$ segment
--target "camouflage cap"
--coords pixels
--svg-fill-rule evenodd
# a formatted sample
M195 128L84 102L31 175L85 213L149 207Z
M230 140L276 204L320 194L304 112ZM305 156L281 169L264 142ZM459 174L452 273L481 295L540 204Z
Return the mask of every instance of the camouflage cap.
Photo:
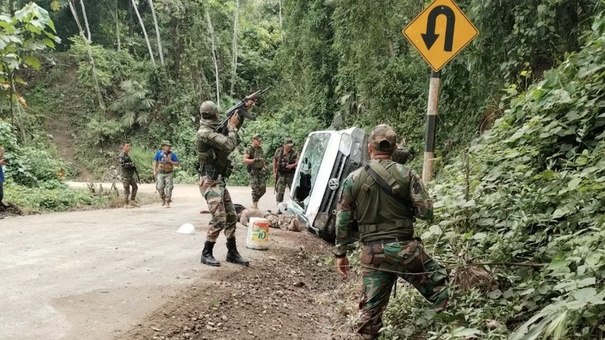
M282 144L287 145L293 146L293 144L294 144L292 139L290 138L285 138L284 141L285 142Z
M163 140L161 145L162 147L167 145L168 146L172 146L170 142L171 141L165 140Z
M253 139L262 140L262 136L259 134L255 134L253 137Z
M392 153L397 147L396 141L397 137L395 131L389 126L385 124L380 124L373 129L370 136L370 144L375 151L386 153Z

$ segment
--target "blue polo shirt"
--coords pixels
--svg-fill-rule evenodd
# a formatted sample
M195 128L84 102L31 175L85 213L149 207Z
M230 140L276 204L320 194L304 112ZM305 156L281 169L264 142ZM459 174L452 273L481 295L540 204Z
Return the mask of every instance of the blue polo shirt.
M161 149L157 151L155 156L154 161L161 162L163 162L163 154L165 153ZM170 158L172 162L179 162L178 158L174 152L171 152L170 154Z
M3 166L0 166L0 182L4 182L5 180L4 174L3 171Z

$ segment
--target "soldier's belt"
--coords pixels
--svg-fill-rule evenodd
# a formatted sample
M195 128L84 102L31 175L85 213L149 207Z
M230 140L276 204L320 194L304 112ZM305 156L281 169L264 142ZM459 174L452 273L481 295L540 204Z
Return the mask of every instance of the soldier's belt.
M409 241L414 240L413 236L403 236L405 237L389 238L385 239L368 241L363 243L366 246L372 246L378 244L386 244L400 242Z
M383 231L404 228L409 228L413 227L413 221L406 219L404 220L399 220L395 222L384 223L367 225L359 225L359 233L365 233Z

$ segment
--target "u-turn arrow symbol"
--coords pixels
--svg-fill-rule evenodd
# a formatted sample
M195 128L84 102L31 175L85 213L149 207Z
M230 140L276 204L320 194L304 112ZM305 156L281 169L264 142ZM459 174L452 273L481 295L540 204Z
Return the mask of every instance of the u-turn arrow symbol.
M431 10L428 17L426 33L421 34L425 44L428 50L430 50L438 38L440 34L436 34L436 20L439 15L445 15L446 19L446 28L445 37L444 50L450 52L453 50L453 44L455 24L455 16L454 12L450 7L446 6L438 6Z

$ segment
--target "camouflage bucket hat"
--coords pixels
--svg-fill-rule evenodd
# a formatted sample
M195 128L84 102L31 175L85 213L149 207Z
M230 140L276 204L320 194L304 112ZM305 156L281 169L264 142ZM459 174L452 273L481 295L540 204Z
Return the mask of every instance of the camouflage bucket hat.
M286 145L293 146L293 144L294 144L292 139L290 138L286 138L285 140L284 138L284 143L282 144Z
M385 124L380 124L373 129L370 136L370 144L374 150L381 152L385 152L390 153L394 151L397 147L396 141L397 137L395 131L389 126Z
M255 134L253 137L253 139L261 140L262 142L262 136L259 134Z
M172 146L170 142L171 141L165 140L163 140L161 145L162 147L166 145L168 146Z

